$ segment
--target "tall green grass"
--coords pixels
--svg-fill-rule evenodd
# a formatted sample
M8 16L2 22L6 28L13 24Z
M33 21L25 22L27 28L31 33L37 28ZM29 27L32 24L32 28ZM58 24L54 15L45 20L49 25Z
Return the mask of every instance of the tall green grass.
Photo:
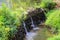
M51 28L55 28L51 31L53 31L53 30L55 31L53 32L58 34L52 37L47 39L48 40L60 40L60 9L55 9L57 10L53 10L47 13L47 19L45 23L47 25L51 25ZM54 30L54 29L55 29L56 30Z

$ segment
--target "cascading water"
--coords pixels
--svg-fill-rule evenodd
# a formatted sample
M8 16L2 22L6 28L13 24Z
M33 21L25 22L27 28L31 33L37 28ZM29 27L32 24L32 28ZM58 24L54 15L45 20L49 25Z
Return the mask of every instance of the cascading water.
M31 19L32 25L31 25L33 28L33 30L29 32L28 31L26 27L26 25L24 21L23 20L23 24L26 34L26 40L35 40L33 39L37 34L35 30L39 28L36 28L36 26L34 24L32 17L30 17Z
M36 27L39 26L40 22L42 22L42 20L44 20L45 17L44 17L44 13L40 13L40 11L37 11L38 9L33 11L33 10L31 14L34 13L35 15L30 15L30 14L28 14L24 16L25 13L22 13L22 18L23 20L22 21L23 21L23 24L21 25L21 28L18 28L18 31L15 38L12 39L21 40L25 39L25 40L34 40L35 37L36 37L36 35L38 35L38 32L39 32L40 28ZM27 18L24 20L24 17L27 16ZM43 19L40 19L40 18L43 18ZM38 31L36 29L39 29ZM40 16L39 14L41 14ZM39 17L37 17L38 15ZM39 13L39 14L36 13ZM37 15L36 15L37 14ZM43 16L42 15L43 15ZM41 16L42 16L42 17ZM25 30L24 30L25 29ZM40 34L40 33L39 34ZM25 35L26 34L26 35ZM25 38L24 38L25 37Z
M32 17L30 15L32 25L30 25L34 28L35 27Z
M28 32L26 26L25 22L23 20L23 24L26 34L26 40L33 40L33 37L37 34L34 32Z
M26 33L28 33L25 22L23 20L23 26L25 30Z
M35 26L34 22L31 16L30 15L32 25L30 25L34 28L32 29L35 30L39 29L39 28Z

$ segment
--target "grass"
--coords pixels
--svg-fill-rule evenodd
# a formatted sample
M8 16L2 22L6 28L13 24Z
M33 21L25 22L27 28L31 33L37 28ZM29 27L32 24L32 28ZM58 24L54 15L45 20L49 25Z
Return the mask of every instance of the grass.
M55 28L53 30L55 29L54 33L57 33L57 35L54 35L54 36L47 39L48 40L60 40L60 9L55 9L57 10L53 10L47 13L47 19L45 23L47 25L51 25L51 28Z
M60 22L60 10L53 10L51 13L51 11L47 13L48 17L47 16L46 24L51 25L54 27L56 27L60 28L60 24L59 26Z

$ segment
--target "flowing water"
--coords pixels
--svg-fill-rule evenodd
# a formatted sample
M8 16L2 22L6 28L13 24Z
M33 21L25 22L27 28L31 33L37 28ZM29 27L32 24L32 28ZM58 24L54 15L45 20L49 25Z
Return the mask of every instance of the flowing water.
M32 17L31 16L32 28L33 26L33 31L28 32L26 26L25 22L23 21L24 28L26 33L26 39L24 40L34 40L34 38L37 34L35 30L39 28L35 27Z
M31 18L31 25L33 28L29 33L28 30L27 30L25 22L23 20L23 25L26 33L26 37L25 40L46 40L50 35L51 37L51 33L50 33L44 28L42 28L36 27L32 18L33 17L29 17Z
M48 37L53 36L53 34L50 34L52 33L45 28L40 28L37 30L35 29L34 31L34 29L29 32L27 30L25 22L23 22L25 31L26 31L26 38L23 40L47 40ZM34 26L34 28L35 28L35 27ZM37 27L36 26L36 28L37 28Z
M31 19L31 24L33 25L31 25L34 29L35 27L32 17L30 17Z
M33 27L36 28L34 31L34 29L29 32L28 31L26 27L26 25L24 21L23 22L24 27L26 34L26 38L23 40L47 40L48 36L49 37L53 35L49 32L51 31L49 31L45 28L39 28L39 30L37 27ZM37 28L38 30L36 30ZM35 25L34 24L34 26L35 26Z
M26 33L28 33L25 22L23 20L23 26L25 30Z
M34 22L31 16L30 15L32 25L30 25L34 28L32 29L35 30L39 29L39 28L35 26Z

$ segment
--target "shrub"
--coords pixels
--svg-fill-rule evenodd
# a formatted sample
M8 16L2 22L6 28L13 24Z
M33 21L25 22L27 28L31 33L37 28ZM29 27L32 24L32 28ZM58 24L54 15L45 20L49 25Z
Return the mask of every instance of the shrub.
M1 9L0 7L0 33L1 37L0 35L0 40L8 40L9 32L11 29L11 27L15 27L13 26L17 23L15 23L15 18L10 14L12 13L11 10L7 9L9 8L2 7Z
M2 6L2 8L0 8L0 40L10 40L8 38L13 36L17 31L16 27L17 29L17 25L18 27L21 23L22 19L22 11L21 10L19 11L15 10L17 11L14 11L10 9L5 6Z
M47 1L43 0L42 0L40 4L40 8L41 7L47 10L50 10L55 8L56 4L56 3L52 1L54 0L45 0Z
M60 40L60 9L52 10L47 13L47 19L45 23L46 25L51 25L51 28L55 28L52 30L54 33L57 33L57 35L53 36L53 37L49 38L47 40ZM55 30L54 30L55 29ZM53 30L54 30L54 31Z
M60 30L60 10L55 10L49 13L51 14L47 17L46 24L51 25L54 27L58 27ZM47 14L48 14L48 13L47 12Z

